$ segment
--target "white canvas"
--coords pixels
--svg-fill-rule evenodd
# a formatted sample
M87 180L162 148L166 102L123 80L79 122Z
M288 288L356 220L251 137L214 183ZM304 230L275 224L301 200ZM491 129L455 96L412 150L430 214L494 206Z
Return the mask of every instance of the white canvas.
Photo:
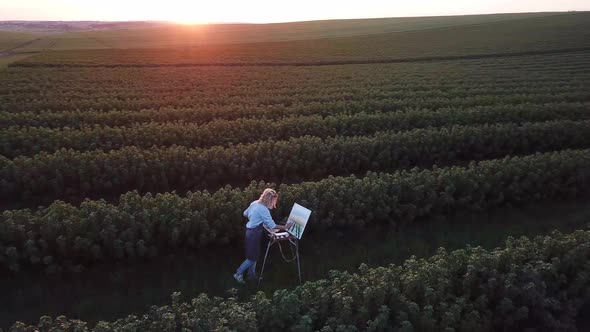
M301 239L305 228L309 218L312 211L296 203L295 203L289 216L287 223L293 222L293 224L287 231L296 238Z

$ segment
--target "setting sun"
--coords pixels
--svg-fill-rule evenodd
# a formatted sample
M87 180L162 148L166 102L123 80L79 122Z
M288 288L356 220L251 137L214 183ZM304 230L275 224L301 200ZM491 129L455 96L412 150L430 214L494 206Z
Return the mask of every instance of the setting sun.
M175 20L171 22L177 23L183 25L204 25L210 23L208 22L201 21L187 20Z

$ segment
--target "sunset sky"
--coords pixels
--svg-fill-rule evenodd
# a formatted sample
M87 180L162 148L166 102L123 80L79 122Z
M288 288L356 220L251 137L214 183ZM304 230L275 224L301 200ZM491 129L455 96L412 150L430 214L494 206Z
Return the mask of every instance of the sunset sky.
M0 20L93 20L122 21L129 20L161 20L191 23L240 22L263 23L327 19L387 17L453 15L486 13L527 12L549 11L590 10L590 0L516 0L509 1L473 0L407 0L403 1L391 0L340 1L324 0L300 0L296 1L258 0L214 0L209 1L189 0L91 0L0 0Z

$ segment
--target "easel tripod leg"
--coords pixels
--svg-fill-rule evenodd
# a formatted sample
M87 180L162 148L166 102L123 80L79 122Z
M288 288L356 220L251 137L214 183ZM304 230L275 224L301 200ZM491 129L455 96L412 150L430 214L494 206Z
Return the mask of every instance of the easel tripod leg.
M258 285L260 285L260 283L263 277L263 274L268 253L270 248L273 243L273 241L269 241L269 243L268 243L264 258L260 274L258 282Z
M298 270L299 284L303 283L302 282L301 273L300 265L299 252L299 241L295 241L296 245L296 250L297 266Z

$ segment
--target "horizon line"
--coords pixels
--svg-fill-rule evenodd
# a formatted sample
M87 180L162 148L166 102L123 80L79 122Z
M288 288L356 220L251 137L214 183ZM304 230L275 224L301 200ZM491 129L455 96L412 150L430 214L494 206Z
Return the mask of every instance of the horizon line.
M145 20L89 20L85 19L73 20L37 20L33 19L27 20L18 19L14 20L0 20L0 23L16 22L21 23L29 23L38 22L57 23L61 22L70 23L78 22L99 23L166 23L184 25L210 25L233 24L256 24L260 25L269 24L297 23L310 22L335 21L352 20L392 19L401 18L417 18L440 17L471 16L518 14L564 13L583 12L590 12L590 10L566 10L562 11L534 11L512 12L477 13L433 15L402 16L370 17L332 18L290 21L252 22L227 22L223 21L195 23L181 23L177 21L171 20L143 19Z

